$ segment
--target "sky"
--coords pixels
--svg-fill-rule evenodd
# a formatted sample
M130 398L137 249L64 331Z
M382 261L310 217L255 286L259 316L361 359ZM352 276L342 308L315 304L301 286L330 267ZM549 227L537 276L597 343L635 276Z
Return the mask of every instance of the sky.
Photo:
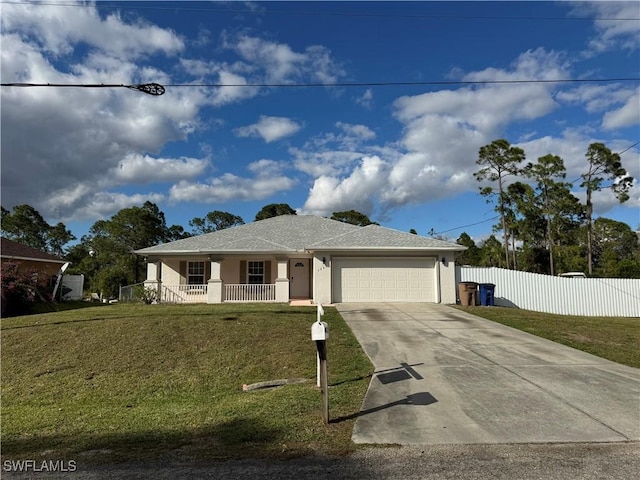
M527 163L549 153L563 157L570 182L586 171L585 154L590 143L601 142L621 156L623 166L637 179L640 174L640 2L76 2L65 0L14 2L1 0L1 83L109 84L132 85L153 82L166 86L165 95L154 96L126 88L1 87L1 202L6 209L26 202L34 207L52 224L63 221L79 239L96 220L107 219L121 209L154 201L165 214L168 225L177 224L190 231L188 221L214 210L228 211L250 222L265 204L286 202L299 213L330 216L332 212L356 209L386 227L428 235L433 232L454 240L465 231L478 241L490 235L496 212L478 193L480 185L473 176L480 147L502 137L525 151ZM630 200L620 206L609 188L595 195L595 213L640 228L640 186L631 188ZM573 191L581 200L586 196L576 180ZM507 80L525 80L529 83L490 83ZM530 81L581 80L561 83Z

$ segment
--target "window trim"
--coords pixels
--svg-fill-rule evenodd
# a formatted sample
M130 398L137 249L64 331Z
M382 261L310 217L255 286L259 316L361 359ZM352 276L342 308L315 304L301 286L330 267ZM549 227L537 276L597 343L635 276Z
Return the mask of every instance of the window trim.
M186 272L186 285L204 285L207 279L205 278L206 274L206 266L204 261L187 261ZM202 268L202 274L198 273L194 274L191 273L191 266L196 264L201 264ZM191 282L191 277L201 277L203 282Z
M265 284L265 261L261 260L247 260L246 280L247 284ZM260 264L260 269L262 273L251 273L252 264ZM252 282L251 279L254 278L261 278L261 282Z

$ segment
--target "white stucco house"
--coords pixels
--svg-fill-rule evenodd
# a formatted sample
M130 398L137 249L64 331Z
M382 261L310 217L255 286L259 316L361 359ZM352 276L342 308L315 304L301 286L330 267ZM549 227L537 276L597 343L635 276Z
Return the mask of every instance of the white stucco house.
M162 301L215 303L228 302L287 302L292 299L308 299L316 303L360 302L379 301L456 303L454 253L466 248L457 244L407 233L375 225L361 227L317 216L285 215L143 249L134 252L147 258L147 286L157 288Z

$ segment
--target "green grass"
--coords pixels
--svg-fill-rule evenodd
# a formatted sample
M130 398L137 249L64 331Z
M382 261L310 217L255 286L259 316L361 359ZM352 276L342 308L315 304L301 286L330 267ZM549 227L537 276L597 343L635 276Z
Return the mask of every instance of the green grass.
M133 459L174 458L226 459L248 457L275 458L305 455L313 453L344 454L355 448L350 439L355 414L359 411L373 368L336 309L326 307L324 319L331 326L328 347L330 415L334 422L326 426L321 421L320 394L315 385L315 345L310 339L310 327L315 318L315 309L278 304L210 305L127 305L123 304L3 319L1 323L2 397L2 458L89 458L95 462ZM308 378L312 382L244 393L242 385L283 378Z
M640 319L624 317L590 317L557 315L509 308L493 307L463 307L459 306L456 308L470 313L577 349L629 366L640 368Z

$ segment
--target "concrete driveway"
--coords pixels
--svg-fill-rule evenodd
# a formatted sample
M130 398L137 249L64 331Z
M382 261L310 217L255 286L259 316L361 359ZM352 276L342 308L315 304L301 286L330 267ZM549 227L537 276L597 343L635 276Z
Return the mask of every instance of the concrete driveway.
M640 440L640 370L622 365L441 305L377 303L373 304L340 304L336 305L374 365L375 372L354 428L353 439L356 443L408 444L475 444L575 442L623 442Z

